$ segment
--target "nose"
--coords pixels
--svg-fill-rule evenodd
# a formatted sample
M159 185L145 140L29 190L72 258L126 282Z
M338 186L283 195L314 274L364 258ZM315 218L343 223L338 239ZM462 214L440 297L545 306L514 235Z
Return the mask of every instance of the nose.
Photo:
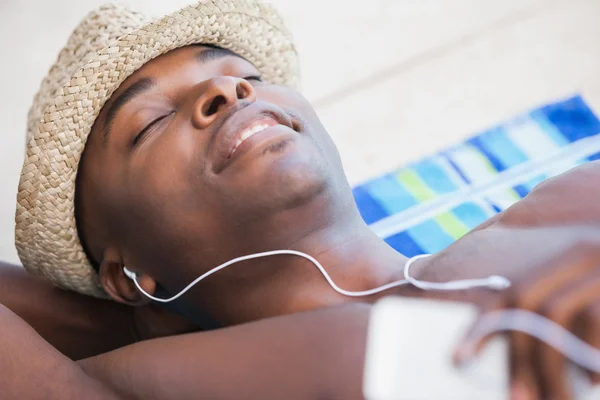
M216 120L220 114L241 101L250 102L256 101L256 93L254 87L245 79L227 76L213 78L206 82L202 93L195 101L192 117L192 123L198 129L202 129L206 128Z

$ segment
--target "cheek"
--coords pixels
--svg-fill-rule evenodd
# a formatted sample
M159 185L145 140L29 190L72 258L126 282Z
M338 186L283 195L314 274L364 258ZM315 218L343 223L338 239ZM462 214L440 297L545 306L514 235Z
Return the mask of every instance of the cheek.
M176 121L164 132L158 132L137 148L132 155L128 173L128 184L140 194L157 198L179 198L188 191L192 183L204 175L206 157L201 150L204 146L199 135L191 130L187 125Z
M187 209L192 198L191 188L193 187L192 182L197 167L187 155L170 151L167 145L152 153L150 151L144 162L132 168L130 172L127 186L129 198L136 203L140 211L151 214L156 217L175 212L179 209Z
M124 194L124 200L121 207L124 229L131 234L142 231L147 238L179 235L182 228L179 224L195 208L192 180L198 177L197 171L199 163L192 155L193 146L179 138L171 138L153 137L137 148L131 156L129 163L124 170L121 189Z
M187 222L197 210L196 197L187 177L191 166L182 162L175 157L167 157L138 167L129 173L125 207L121 207L122 244L130 262L146 269L151 275L164 280L163 272L166 265L174 265L179 263L178 258L183 256L188 247L184 245L191 235Z
M203 225L209 226L219 213L215 205L218 201L215 189L216 185L206 165L206 158L203 152L205 145L195 131L170 131L145 143L137 149L128 168L124 173L127 179L123 183L127 206L123 217L126 221L127 229L134 227L129 233L143 232L147 239L144 245L151 247L148 252L158 252L159 248L171 254L180 250L175 247L193 237L202 238L202 232L194 232L195 227L193 221L203 221Z

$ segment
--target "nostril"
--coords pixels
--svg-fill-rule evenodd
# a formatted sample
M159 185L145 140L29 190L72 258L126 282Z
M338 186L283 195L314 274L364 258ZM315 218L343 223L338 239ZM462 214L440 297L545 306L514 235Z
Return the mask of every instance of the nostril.
M206 117L216 114L220 107L226 104L227 104L227 100L224 96L220 95L214 97L211 101L207 102L204 108L203 113Z
M236 85L236 91L237 99L240 100L247 98L249 94L249 92L248 90L242 82L241 82Z

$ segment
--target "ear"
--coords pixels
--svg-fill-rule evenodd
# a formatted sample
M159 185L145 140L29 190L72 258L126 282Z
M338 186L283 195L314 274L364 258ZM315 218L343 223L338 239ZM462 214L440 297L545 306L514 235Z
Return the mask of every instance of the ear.
M112 261L109 259L105 258L100 265L99 272L100 281L106 293L115 301L132 306L148 305L151 301L137 289L133 280L126 276L123 270L124 266L122 262L118 261ZM149 276L138 272L136 279L138 283L148 294L153 295L156 289L156 281Z

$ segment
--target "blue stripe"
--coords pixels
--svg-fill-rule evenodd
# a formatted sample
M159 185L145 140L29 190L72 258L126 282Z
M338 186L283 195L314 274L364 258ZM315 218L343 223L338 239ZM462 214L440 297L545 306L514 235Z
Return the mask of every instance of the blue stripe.
M433 220L429 220L409 228L407 231L420 248L424 250L427 253L434 253L439 251L451 244L455 240L447 233Z
M467 176L464 174L458 166L452 159L449 154L451 153L452 149L451 149L446 152L445 152L439 155L444 158L452 168L460 177L465 183L471 183Z
M521 185L514 186L513 188L521 198L524 198L529 192L529 191L524 185L520 184Z
M588 158L589 161L593 161L600 160L600 153L597 153L589 157Z
M358 207L360 214L367 224L373 223L388 216L384 209L370 196L366 189L362 186L358 186L353 189L353 195Z
M541 110L536 110L530 113L531 119L537 123L540 127L555 143L561 147L563 147L569 144L569 140L548 120L546 116Z
M562 134L571 142L590 136L594 135L600 132L600 121L587 106L580 96L576 96L560 103L547 105L541 109L551 123L555 125Z
M505 168L499 159L483 145L482 139L478 136L470 139L466 142L472 145L480 151L489 161L496 171L503 171Z
M447 175L445 170L437 163L430 159L427 159L413 165L414 170L429 188L439 194L450 193L455 191L459 188Z
M382 207L390 215L403 211L410 207L418 203L411 194L407 192L393 176L389 175L384 176L379 178L365 184L364 186L370 194Z
M502 127L497 127L482 134L479 138L482 146L486 152L492 154L497 159L504 169L512 167L528 161L528 157L524 154L518 146L514 144Z
M412 257L416 255L422 254L426 253L419 246L411 237L407 232L401 232L385 239L386 243L399 252L407 257Z
M489 204L493 209L496 213L499 213L503 210L490 200L491 199L485 198L485 202Z
M472 202L466 202L454 208L452 211L460 220L463 223L470 229L472 229L476 227L488 219L489 217L485 211L480 207L476 204Z

